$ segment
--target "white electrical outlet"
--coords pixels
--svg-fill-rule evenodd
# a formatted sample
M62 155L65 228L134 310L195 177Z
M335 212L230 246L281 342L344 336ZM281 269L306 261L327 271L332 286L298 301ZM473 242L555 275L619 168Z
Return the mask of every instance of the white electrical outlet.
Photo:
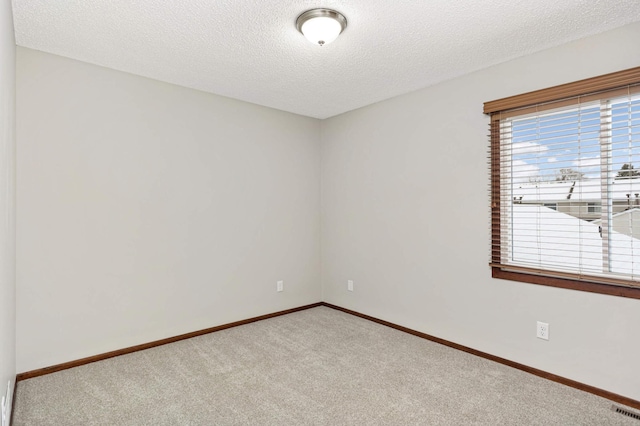
M536 337L541 339L548 340L549 340L549 324L547 323L542 322L538 321L537 324Z
M347 287L348 291L354 291L353 282L353 280L348 280L347 283Z
M277 281L277 292L282 292L284 289L284 282L282 281Z

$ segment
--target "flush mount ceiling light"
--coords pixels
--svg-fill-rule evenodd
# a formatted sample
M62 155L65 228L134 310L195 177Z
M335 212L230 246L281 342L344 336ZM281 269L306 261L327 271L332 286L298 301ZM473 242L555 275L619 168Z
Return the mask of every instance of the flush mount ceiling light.
M330 43L336 39L339 35L347 26L347 21L345 17L337 11L329 9L320 8L306 11L299 16L296 21L297 29L310 41L315 44L322 46Z

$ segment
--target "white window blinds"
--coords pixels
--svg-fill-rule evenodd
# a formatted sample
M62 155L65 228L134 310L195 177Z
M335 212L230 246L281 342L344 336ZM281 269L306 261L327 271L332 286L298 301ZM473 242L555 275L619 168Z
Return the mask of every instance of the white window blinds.
M629 87L626 96L605 97L597 100L586 100L557 107L547 104L522 111L513 111L500 118L500 236L500 264L575 274L580 277L591 276L640 280L640 97Z

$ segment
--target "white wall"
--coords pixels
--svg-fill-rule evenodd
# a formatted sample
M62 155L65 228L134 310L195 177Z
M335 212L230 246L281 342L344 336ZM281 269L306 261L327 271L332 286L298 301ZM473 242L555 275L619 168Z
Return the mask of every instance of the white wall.
M320 166L319 121L204 93L28 49L18 48L17 71L18 196L17 201L17 371L22 372L166 337L320 301ZM276 280L284 280L285 292L276 293Z
M322 262L323 300L546 371L640 400L640 370L638 366L640 315L640 301L501 280L490 279L487 150L488 118L482 114L483 102L640 65L640 24L636 24L495 66L429 88L353 111L322 122ZM535 338L536 320L550 322L550 341ZM346 280L354 280L355 292L346 291Z
M15 313L16 306L15 301L15 86L15 80L16 48L14 39L13 20L10 0L1 0L0 5L0 396L5 396L7 382L11 380L11 387L13 388L16 370L15 357L15 326L16 322ZM11 401L7 397L7 415L10 416L10 407Z

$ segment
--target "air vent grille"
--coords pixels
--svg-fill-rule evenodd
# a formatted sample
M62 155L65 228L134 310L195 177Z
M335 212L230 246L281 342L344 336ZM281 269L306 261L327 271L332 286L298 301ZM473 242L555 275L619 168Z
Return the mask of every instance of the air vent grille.
M640 414L638 413L633 412L621 407L614 405L613 404L612 408L615 412L632 418L638 420L640 420Z

